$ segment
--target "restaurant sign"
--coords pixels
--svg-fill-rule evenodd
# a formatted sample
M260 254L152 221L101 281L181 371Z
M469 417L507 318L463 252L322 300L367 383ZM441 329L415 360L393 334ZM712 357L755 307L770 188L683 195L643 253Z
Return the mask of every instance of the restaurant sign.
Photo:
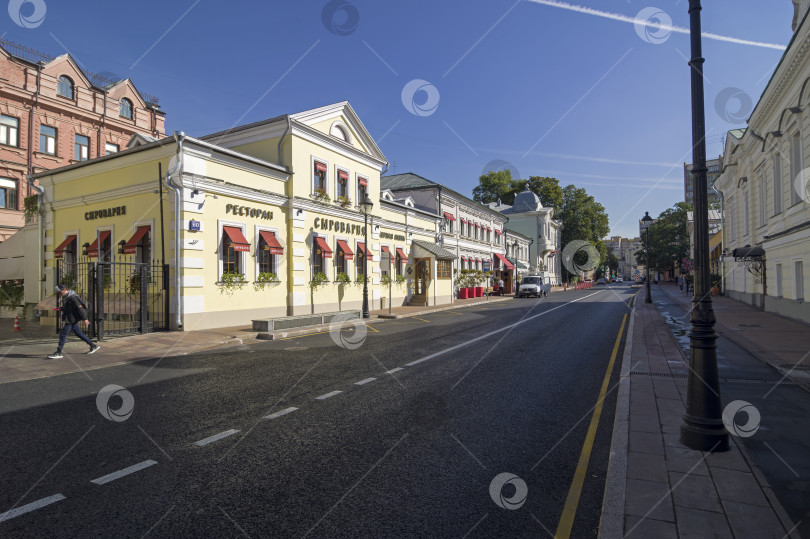
M314 221L314 228L322 230L334 231L338 233L344 233L360 235L365 233L363 226L348 223L344 221L339 221L318 217Z
M85 212L84 216L85 220L93 220L102 218L106 218L124 215L126 214L126 206L120 206L116 207L106 208L104 209Z

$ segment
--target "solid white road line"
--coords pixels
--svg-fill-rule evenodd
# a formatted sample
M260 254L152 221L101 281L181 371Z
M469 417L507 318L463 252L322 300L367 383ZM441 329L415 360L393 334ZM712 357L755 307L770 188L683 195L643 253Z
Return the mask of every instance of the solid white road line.
M372 377L356 382L355 385L357 385L361 386L376 380L376 378Z
M193 444L201 447L217 441L237 433L240 432L238 429L231 429L220 433L198 441Z
M0 514L0 522L3 522L54 503L65 499L65 496L61 494L57 494L38 500L17 508L12 509L6 512Z
M276 412L264 417L263 419L270 420L280 417L298 410L298 408L296 407L290 407L283 410Z
M332 397L341 393L343 392L341 391L336 390L325 394L318 397L317 396L315 400L324 400Z
M404 370L402 367L399 367L386 371L386 374L391 374Z
M157 464L157 462L153 460L147 460L142 462L115 472L106 475L90 481L90 482L98 485L102 485L139 471L155 464Z
M491 332L472 339L438 352L432 354L406 364L406 366L414 366L421 363L440 356L452 351L469 345L478 341L486 339L494 335L510 329L561 308L571 304L588 298L601 292L599 291L558 306L538 314L503 327Z

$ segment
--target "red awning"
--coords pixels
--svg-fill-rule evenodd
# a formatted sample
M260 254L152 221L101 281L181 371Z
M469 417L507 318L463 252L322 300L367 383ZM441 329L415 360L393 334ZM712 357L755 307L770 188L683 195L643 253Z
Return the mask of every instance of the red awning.
M449 220L452 221L456 221L455 217L451 214L447 212L443 212L444 217Z
M383 257L387 256L389 257L391 256L389 248L387 246L383 246L381 247L382 255Z
M368 258L369 261L373 261L373 254L369 252L366 248L365 244L361 242L358 242L357 245L358 251L362 251Z
M326 258L331 258L333 255L333 253L323 237L314 237L315 241L317 245L322 251L322 256Z
M338 174L339 178L342 179L348 180L348 176L349 177L347 172L340 170L339 169Z
M479 222L478 224L476 221L475 226L475 228L480 228Z
M495 232L496 235L501 235L502 233L501 231L496 229Z
M55 258L62 258L65 250L67 250L68 246L76 239L76 235L69 235L54 251Z
M396 253L397 255L402 261L407 263L408 262L408 258L407 257L404 253L401 248L396 248Z
M514 267L509 260L505 258L502 254L498 253L495 253L495 255L501 262L507 270L512 270L515 268Z
M94 258L98 257L99 247L98 249L99 242L104 243L110 235L111 232L107 230L108 231L101 231L100 238L97 238L89 247L87 253L89 257Z
M364 178L360 178L359 176L358 181L359 185L366 186L367 188L368 184L368 180Z
M148 225L144 226L139 226L137 230L125 245L124 248L124 254L132 254L136 253L137 245L145 235L149 232L151 227Z
M486 229L491 232L493 230L488 226L486 226Z
M318 162L315 163L315 168L319 171L326 172L327 170L327 168L325 164Z
M468 221L464 218L462 217L460 218L461 222L466 224L467 222Z
M340 248L343 253L346 260L351 260L354 258L354 254L347 243L343 240L337 240L338 247Z
M278 241L275 235L272 231L266 231L262 230L260 233L260 237L264 240L265 244L264 249L269 250L271 254L278 255L283 255L283 248Z
M467 261L468 259L468 257L462 255L460 258L462 261Z
M239 228L227 226L223 226L223 230L230 240L233 247L234 251L245 252L250 252L250 245L243 235Z

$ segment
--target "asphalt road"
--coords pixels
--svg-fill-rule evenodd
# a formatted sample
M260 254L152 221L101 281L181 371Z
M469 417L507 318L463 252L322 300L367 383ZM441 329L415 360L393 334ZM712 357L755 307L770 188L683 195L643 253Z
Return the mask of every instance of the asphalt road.
M241 347L231 352L178 357L0 386L0 537L115 536L134 537L339 536L552 536L561 520L588 431L633 289L616 286L556 294L544 299L520 299L372 324L365 336L349 324L341 331ZM610 445L622 345L619 349L573 521L572 537L592 537L597 533ZM100 390L112 383L127 389L98 404Z

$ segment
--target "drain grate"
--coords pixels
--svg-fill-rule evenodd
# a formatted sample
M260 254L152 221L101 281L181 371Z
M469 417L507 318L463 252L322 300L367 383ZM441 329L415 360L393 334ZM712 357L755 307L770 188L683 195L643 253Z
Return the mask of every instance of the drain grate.
M786 379L780 380L743 379L735 378L721 378L718 380L722 383L745 383L768 384L798 385L792 381ZM630 375L638 375L660 377L674 378L683 379L688 378L688 374L657 372L647 372L631 371Z

